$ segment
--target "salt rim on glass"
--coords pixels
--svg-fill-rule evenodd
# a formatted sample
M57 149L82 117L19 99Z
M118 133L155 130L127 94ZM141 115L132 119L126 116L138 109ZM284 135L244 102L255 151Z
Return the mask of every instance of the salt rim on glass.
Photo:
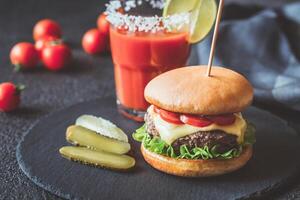
M164 0L129 0L125 1L119 0L112 0L106 4L106 9L105 14L107 15L106 19L116 28L123 28L130 32L147 32L154 33L162 31L168 31L166 32L176 31L180 31L184 26L189 24L190 20L190 13L180 13L164 17L156 15L152 16L145 16L131 15L127 13L121 13L120 10L124 10L126 12L130 11L133 8L140 6L144 3L148 3L153 9L157 8L162 10L164 7Z

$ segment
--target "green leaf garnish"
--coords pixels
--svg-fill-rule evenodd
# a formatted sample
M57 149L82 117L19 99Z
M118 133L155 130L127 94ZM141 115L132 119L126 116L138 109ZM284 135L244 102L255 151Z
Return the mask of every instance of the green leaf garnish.
M151 137L146 131L146 125L144 124L143 126L136 130L136 132L132 134L133 137L136 141L141 142L144 147L149 150L158 154L164 155L170 157L180 159L204 159L204 160L217 158L224 159L230 159L239 156L242 151L244 145L254 144L256 140L255 139L255 127L251 124L247 122L247 129L245 133L244 143L237 148L230 149L230 150L221 154L217 152L217 145L210 148L208 146L202 147L196 147L190 150L188 148L186 145L181 145L179 149L179 153L176 153L173 147L165 142L159 137Z
M147 134L145 130L146 130L146 124L144 124L144 125L135 131L136 132L132 134L132 136L134 139L135 140L139 142L142 142L144 138Z
M245 132L244 141L244 145L251 145L255 143L256 141L256 139L255 134L256 130L255 126L251 123L248 123L247 121L247 128Z

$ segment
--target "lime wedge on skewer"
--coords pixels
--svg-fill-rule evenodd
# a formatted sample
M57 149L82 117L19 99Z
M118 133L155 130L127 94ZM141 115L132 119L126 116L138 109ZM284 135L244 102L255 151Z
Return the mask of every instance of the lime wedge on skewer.
M177 14L186 12L190 12L191 13L190 20L190 33L189 42L192 43L196 43L204 39L211 29L214 23L216 16L217 10L217 6L215 0L190 0L186 1L180 0L167 0L163 11L163 16L165 17L169 15Z
M171 15L186 12L190 12L195 9L196 5L199 1L200 0L186 0L188 1L180 0L166 0L166 2L163 11L163 16Z

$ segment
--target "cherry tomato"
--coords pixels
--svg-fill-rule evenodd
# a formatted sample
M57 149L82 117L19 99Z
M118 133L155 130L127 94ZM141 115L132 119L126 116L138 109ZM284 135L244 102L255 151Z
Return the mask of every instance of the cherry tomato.
M110 23L106 20L106 16L103 12L102 14L100 14L97 20L97 26L100 32L101 33L108 37L109 35Z
M106 44L106 50L109 51L110 51L110 41L109 37L110 23L106 20L106 16L103 12L103 14L100 14L97 20L97 25L100 32L102 34L105 36Z
M57 45L47 45L42 51L42 61L45 67L50 70L55 71L61 70L63 68L67 65L68 65L71 59L72 55L70 48L64 44L59 44Z
M5 112L13 111L14 110L19 106L20 102L20 96L21 92L24 88L24 86L23 85L17 86L12 83L8 82L7 82L0 84L0 111Z
M87 31L84 35L82 39L82 44L84 51L90 54L94 54L101 53L105 51L106 44L105 37L104 35L100 33L98 29L94 28Z
M206 118L194 115L184 114L183 113L180 117L180 120L186 124L188 124L194 126L201 127L205 127L210 125L214 122Z
M236 118L234 114L225 114L227 115L222 115L209 117L213 122L219 125L223 126L230 125L234 123Z
M166 121L171 123L179 125L184 123L180 120L180 114L179 114L172 112L161 109L160 108L159 113L161 118Z
M33 37L35 41L44 37L47 35L49 36L53 36L59 38L61 37L61 28L59 24L53 20L49 19L44 19L37 22L33 29Z
M23 70L24 68L26 69L35 67L38 63L38 53L35 48L33 44L26 42L22 42L17 44L11 49L10 56L11 63L17 67L14 69L18 70L22 68Z
M41 57L42 51L47 45L52 44L61 44L62 42L62 40L61 39L54 36L51 36L47 35L42 38L38 39L35 43L35 47L39 54L40 59Z

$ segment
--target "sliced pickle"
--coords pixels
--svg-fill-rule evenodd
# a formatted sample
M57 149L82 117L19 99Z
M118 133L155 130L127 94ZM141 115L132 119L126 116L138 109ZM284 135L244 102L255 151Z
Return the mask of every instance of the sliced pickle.
M59 149L60 154L64 157L71 160L98 167L120 170L125 170L134 167L135 163L135 159L129 156L125 155L120 155L106 152L102 151L96 151L89 149L85 147L66 146Z
M119 154L123 154L127 153L130 149L130 144L126 142L124 142L114 139L98 134L95 132L80 126L73 125L69 127L68 128L66 134L66 138L70 143L81 146L84 146L97 151L97 150L101 150L113 153Z
M82 115L76 119L75 125L78 125L96 132L102 135L119 140L124 142L128 142L128 138L126 134L123 131L110 121L103 118L90 115Z

